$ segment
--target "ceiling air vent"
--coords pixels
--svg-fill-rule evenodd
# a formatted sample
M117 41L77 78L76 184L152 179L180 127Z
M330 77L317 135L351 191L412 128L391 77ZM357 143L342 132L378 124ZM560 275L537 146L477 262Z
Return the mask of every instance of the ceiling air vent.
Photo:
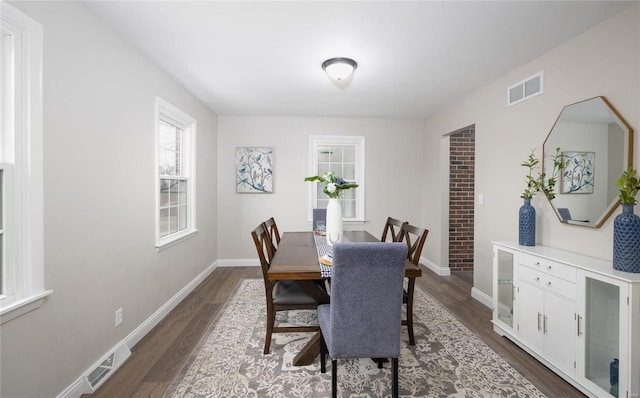
M509 87L507 91L507 105L511 106L541 94L543 93L543 73L542 71Z

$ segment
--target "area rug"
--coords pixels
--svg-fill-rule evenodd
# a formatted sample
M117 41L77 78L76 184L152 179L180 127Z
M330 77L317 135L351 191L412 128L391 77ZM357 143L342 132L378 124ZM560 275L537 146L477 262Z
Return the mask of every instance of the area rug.
M218 397L222 398L239 397L311 398L331 396L331 361L327 362L327 374L320 373L319 357L311 365L303 367L292 366L292 360L312 335L311 333L277 333L273 335L270 355L263 354L266 315L263 280L247 279L242 281L212 324L165 394L166 398ZM414 327L416 346L408 346L408 335L404 326L401 346L399 386L402 397L545 397L534 386L471 332L435 299L416 286L414 301ZM391 397L391 373L389 363L381 370L370 358L338 361L338 396L352 398ZM279 314L278 323L311 324L316 322L315 311L292 311Z

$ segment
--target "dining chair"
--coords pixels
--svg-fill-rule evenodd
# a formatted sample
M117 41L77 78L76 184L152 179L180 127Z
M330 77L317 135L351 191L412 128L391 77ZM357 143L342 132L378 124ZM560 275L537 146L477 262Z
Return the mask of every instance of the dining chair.
M266 335L265 339L264 354L268 354L270 350L271 337L273 333L306 332L315 332L319 330L319 326L287 326L275 327L276 314L278 311L301 310L312 310L316 309L318 305L315 299L305 291L305 289L296 281L291 280L285 281L275 281L269 280L267 274L273 257L271 239L263 223L258 226L251 233L259 257L265 285L267 317Z
M419 266L420 256L429 231L427 229L414 226L408 223L404 223L401 228L399 240L406 242L407 252L407 260ZM408 332L410 345L415 345L415 340L413 326L413 303L415 284L415 278L408 278L407 288L403 290L403 303L406 304L406 319L402 321L402 325L406 325Z
M349 358L392 358L392 375L393 397L398 397L398 359L400 352L401 318L404 273L408 247L400 242L378 242L350 243L338 243L333 246L332 287L330 303L318 306L318 321L320 326L321 354L321 372L326 373L326 355L330 355L332 362L332 397L337 398L337 360Z
M267 220L264 223L265 228L270 238L273 249L273 254L274 256L276 251L281 239L275 219L272 217Z
M395 242L399 241L401 229L406 222L401 221L390 217L388 217L383 230L382 236L380 240L383 242L387 241L387 235L390 234L391 241Z
M313 218L312 231L316 231L317 222L318 220L325 221L326 224L326 208L315 208L317 209L313 209Z

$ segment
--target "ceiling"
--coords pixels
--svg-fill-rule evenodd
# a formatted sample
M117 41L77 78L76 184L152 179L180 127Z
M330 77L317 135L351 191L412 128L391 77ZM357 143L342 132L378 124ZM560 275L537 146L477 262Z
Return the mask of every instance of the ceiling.
M90 9L176 79L218 115L239 115L424 118L462 99L467 95L628 7L635 2L601 1L336 1L288 1L282 2L260 1L84 1ZM321 68L322 61L334 57L349 57L358 61L358 67L348 85L339 87L331 82Z

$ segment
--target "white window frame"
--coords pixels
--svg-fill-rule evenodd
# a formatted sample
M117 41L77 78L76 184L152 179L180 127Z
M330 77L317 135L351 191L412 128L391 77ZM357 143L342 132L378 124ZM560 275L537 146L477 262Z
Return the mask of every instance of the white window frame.
M342 223L351 224L361 224L366 222L365 213L365 137L361 136L316 135L310 135L309 140L309 176L318 175L318 155L320 147L330 145L338 146L351 145L355 146L355 180L358 185L358 192L356 198L356 213L355 217L345 217ZM313 210L316 206L318 195L324 195L324 193L318 190L318 184L314 183L309 183L308 221L312 221L313 217Z
M156 242L155 246L158 250L172 245L194 235L198 232L196 224L196 120L161 98L156 97L155 106L155 173L156 187L155 192ZM159 158L160 144L159 135L161 119L183 130L183 138L182 153L185 158L183 164L184 170L182 174L183 180L187 182L187 201L188 205L187 216L187 227L180 231L161 237L160 228L161 224L160 215L160 181L164 176L160 175L159 166Z
M0 2L0 13L2 32L2 51L10 57L2 56L0 72L2 98L0 105L3 123L0 135L0 161L3 172L3 217L5 246L3 250L3 294L0 298L0 325L40 307L51 291L44 288L44 233L43 178L42 69L43 34L42 25L5 2Z

